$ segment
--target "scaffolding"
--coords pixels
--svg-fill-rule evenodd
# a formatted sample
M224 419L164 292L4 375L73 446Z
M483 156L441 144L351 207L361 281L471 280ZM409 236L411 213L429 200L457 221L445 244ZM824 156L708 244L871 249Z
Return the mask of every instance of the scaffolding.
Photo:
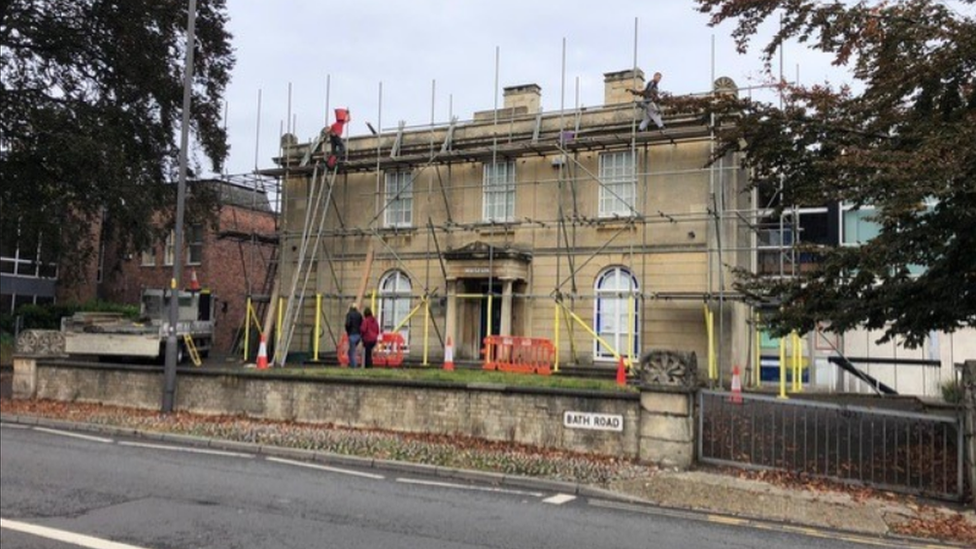
M727 286L726 271L737 266L759 272L759 254L774 252L777 265L772 274L785 277L796 275L797 216L795 208L780 208L782 188L763 205L756 189L744 198L735 194L741 174L734 157L714 158L717 121L695 112L666 112L667 131L637 132L637 103L582 108L578 96L574 108L565 107L565 39L560 110L553 112L523 112L498 105L499 49L495 53L495 105L490 115L462 121L451 112L448 123L435 123L436 81L431 85L431 116L429 125L382 127L382 82L379 86L378 132L357 138L361 146L349 147L341 165L330 173L319 169L325 157L316 140L304 145L283 131L276 168L257 171L262 177L274 178L287 195L287 182L303 180L300 197L284 196L281 215L289 215L289 200L304 200L305 216L300 228L281 223L281 245L297 241L295 253L281 260L294 266L290 288L281 288L279 271L277 289L271 292L271 306L278 306L275 362L284 366L296 332L306 329L309 278L324 262L333 292L314 292L312 348L317 359L323 320L334 344L339 345L327 318L344 312L343 305L360 297L343 288L344 270L364 256L361 249L352 249L351 240L365 239L421 287L408 296L424 305L423 364L428 364L428 327L432 325L442 347L445 339L431 310L431 302L442 298L485 300L489 320L496 299L554 301L553 334L558 349L561 325L567 327L571 361L577 358L575 326L591 333L596 350L604 346L615 359L625 356L630 366L635 361L634 333L646 330L634 320L647 318L648 301L704 303L707 330L709 379L720 383L730 344L727 303L743 303L743 298ZM534 247L534 254L555 257L555 283L549 292L496 292L490 267L486 291L451 294L440 238L469 232L491 238L489 262L495 249L512 244L511 235L524 230L552 233L552 245ZM463 221L449 195L469 189L484 189L484 183L456 184L453 169L474 163L498 165L499 160L512 161L529 157L551 159L557 175L513 183L519 188L555 187L556 216ZM596 258L610 254L627 258L639 282L613 295L627 303L628 332L625 352L607 342L573 311L582 300L599 299L601 295L580 291L579 274ZM704 291L648 291L648 258L656 254L705 254L707 279ZM664 180L704 174L708 177L708 201L703 211L647 211L650 187ZM412 183L427 178L424 200L426 217L408 228L377 225L408 188L404 186L390 197L383 187L383 173L411 170L411 200L416 200ZM631 152L634 197L622 197L611 183L587 168L580 155L624 148ZM357 203L375 205L367 223L357 225L345 219L331 192L340 185L347 190L349 176L376 174L375 190L361 189L350 197ZM665 170L651 168L650 158L657 150L680 151L684 145L707 145L709 161L697 167ZM705 243L659 249L649 242L650 227L705 226ZM581 186L592 185L629 208L625 215L587 216L580 205ZM751 371L746 379L758 379L758 311L746 311L742 325L750 327L745 346ZM387 241L402 234L414 237L421 233L426 241L422 251L400 252ZM696 96L731 92L730 79L715 79L713 39L712 89ZM600 246L581 247L583 233L595 229L609 234ZM616 244L620 235L640 233L639 238ZM435 207L443 209L443 220L435 224L432 212ZM634 87L638 78L635 21ZM442 285L432 279L433 266L439 267ZM713 313L718 312L717 338L714 334ZM420 261L423 274L410 269ZM335 246L320 246L326 238Z

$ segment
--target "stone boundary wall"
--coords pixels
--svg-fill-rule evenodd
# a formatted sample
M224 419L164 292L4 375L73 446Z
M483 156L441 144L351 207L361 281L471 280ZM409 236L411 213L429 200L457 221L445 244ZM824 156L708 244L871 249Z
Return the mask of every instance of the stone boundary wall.
M242 414L255 418L329 424L354 428L375 428L401 432L457 435L543 447L632 458L641 458L641 396L634 394L528 388L488 384L426 383L364 379L312 379L283 374L259 374L245 371L225 372L201 370L181 370L177 377L176 410L205 414ZM160 409L162 390L162 368L153 366L124 366L15 357L14 397L106 404L154 410ZM563 416L566 411L622 417L622 431L595 430L564 427Z

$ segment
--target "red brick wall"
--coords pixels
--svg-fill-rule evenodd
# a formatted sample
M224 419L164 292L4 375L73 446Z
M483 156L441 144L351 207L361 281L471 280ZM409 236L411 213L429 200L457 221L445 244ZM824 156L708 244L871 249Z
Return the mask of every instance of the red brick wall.
M88 238L94 248L94 252L87 262L76 269L72 268L72 277L69 281L66 277L69 266L63 265L59 266L59 271L61 278L56 286L56 297L59 302L70 303L83 303L95 300L98 296L97 291L98 285L97 278L99 257L98 253L101 237L102 223L101 218L96 218L89 225Z
M250 281L251 293L262 293L274 245L220 236L223 231L261 235L266 237L275 235L275 218L273 214L232 206L223 206L219 212L217 229L208 224L204 228L204 239L202 259L199 265L185 265L182 276L182 287L189 287L191 272L195 269L201 288L210 290L217 300L216 317L215 352L226 353L231 351L236 334L243 324ZM143 288L167 288L173 273L173 266L164 264L164 241L156 245L156 267L142 267L140 253L114 261L114 268L109 268L107 262L105 280L102 286L102 294L107 300L137 304ZM184 248L183 257L184 265L188 260L188 254Z

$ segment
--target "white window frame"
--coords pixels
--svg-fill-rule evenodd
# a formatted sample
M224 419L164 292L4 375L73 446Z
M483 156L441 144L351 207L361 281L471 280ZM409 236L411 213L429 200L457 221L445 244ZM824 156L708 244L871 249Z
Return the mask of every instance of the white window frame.
M19 236L20 232L18 227L18 237L14 242L13 256L3 256L0 261L11 264L11 272L7 273L2 273L6 276L13 276L25 278L34 278L50 280L57 280L59 273L59 265L55 262L45 262L43 259L42 237L38 235L37 246L33 256L22 254L22 249ZM53 267L53 275L49 276L44 275L41 271L42 267Z
M483 222L513 222L515 217L516 181L516 163L512 161L501 161L485 164L483 168Z
M639 298L639 284L632 271L625 266L613 266L602 271L595 280L594 287L596 298L594 302L594 331L621 355L632 360L639 356L641 333ZM594 341L593 352L594 360L615 360L612 353L597 341ZM632 336L634 345L628 354L627 350ZM627 286L620 284L620 280L630 280ZM633 333L629 331L630 322L633 322ZM632 304L627 303L632 300Z
M141 252L141 260L140 265L144 267L155 267L157 262L156 251L156 246L154 245L146 249Z
M379 309L376 313L381 332L390 332L408 315L412 307L411 293L412 289L412 284L409 277L404 271L394 270L385 274L380 280L378 296L379 300ZM409 321L399 331L404 340L405 345L409 346Z
M205 238L203 224L194 224L189 227L187 232L188 236L187 241L187 265L201 265L203 258L204 242Z
M636 215L636 156L632 150L603 153L599 157L599 181L598 214L599 218L632 217Z
M386 204L384 212L384 226L392 228L412 227L413 201L413 173L409 171L394 171L385 173L385 190Z
M164 266L172 266L175 261L175 248L174 244L175 240L175 231L171 230L166 239L164 245L164 253L163 262Z

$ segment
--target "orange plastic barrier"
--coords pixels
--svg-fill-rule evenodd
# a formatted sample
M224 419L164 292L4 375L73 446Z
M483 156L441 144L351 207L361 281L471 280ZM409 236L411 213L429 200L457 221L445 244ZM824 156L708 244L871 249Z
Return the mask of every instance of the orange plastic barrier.
M392 333L381 333L373 350L372 358L374 366L400 367L403 363L404 350L406 346L404 339L400 333L396 332Z
M550 376L555 357L555 348L550 340L543 338L536 338L509 336L489 336L484 339L484 347L482 351L484 358L483 369L522 373L533 373Z

